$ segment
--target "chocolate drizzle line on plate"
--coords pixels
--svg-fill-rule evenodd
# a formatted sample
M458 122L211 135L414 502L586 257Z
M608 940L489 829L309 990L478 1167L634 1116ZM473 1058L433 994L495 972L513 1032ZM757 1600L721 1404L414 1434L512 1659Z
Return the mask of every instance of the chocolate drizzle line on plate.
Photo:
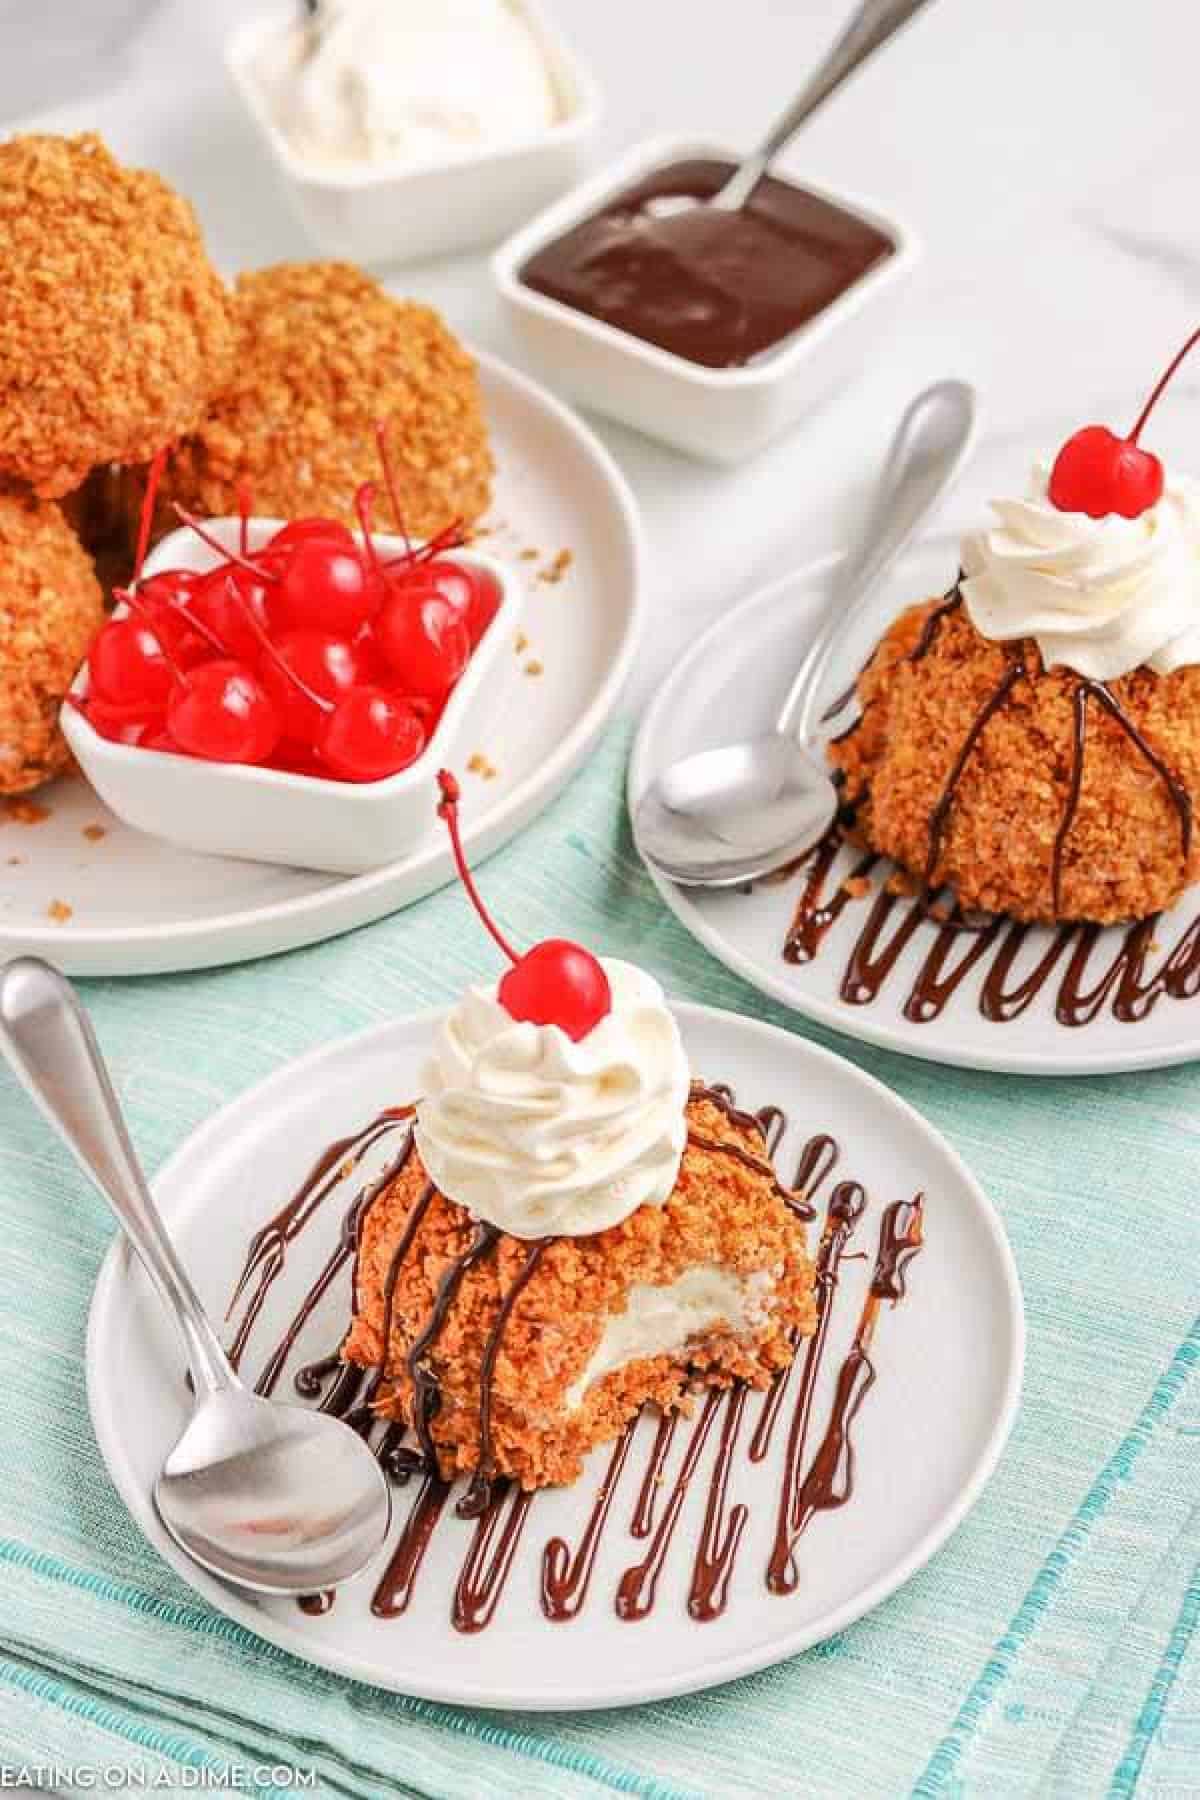
M544 1547L541 1574L541 1605L547 1618L558 1623L573 1618L580 1610L586 1599L602 1535L638 1422L637 1416L627 1424L614 1444L609 1464L600 1485L577 1551L572 1555L565 1539L555 1536ZM673 1424L678 1415L673 1413L660 1417L659 1428L669 1421Z
M1158 950L1161 913L1122 928L1109 957L1093 969L1101 937L1109 934L1099 925L1063 924L1044 935L1044 946L1028 968L1017 968L1033 926L996 917L967 934L959 921L930 922L915 899L905 904L885 887L875 893L848 955L839 987L840 996L848 1005L866 1005L876 1000L922 926L933 933L902 1002L903 1017L920 1025L938 1018L973 969L982 971L977 1003L980 1014L991 1023L1006 1023L1022 1015L1065 961L1054 1000L1056 1020L1065 1027L1081 1027L1093 1021L1108 1006L1121 1023L1135 1023L1147 1017L1162 996L1188 1000L1200 992L1200 916L1194 919L1153 970L1148 965ZM807 963L817 957L829 929L852 898L844 883L828 903L822 893L842 839L839 827L811 854L802 896L785 940L784 958L791 963ZM867 872L862 864L852 874Z
M1153 975L1145 967L1154 949L1159 913L1126 927L1113 957L1088 987L1084 986L1101 927L1067 922L1056 927L1041 957L1010 986L1013 968L1031 927L995 916L964 917L956 908L944 919L934 911L938 866L958 790L985 730L1029 671L1024 646L1009 649L1005 670L973 719L930 816L928 845L919 894L904 907L886 883L876 895L848 955L839 991L848 1005L866 1005L876 1000L920 928L930 921L936 930L902 1006L904 1018L919 1025L938 1019L967 976L995 952L983 969L977 1007L987 1021L1000 1024L1020 1017L1038 995L1073 944L1054 1003L1059 1024L1077 1028L1093 1021L1111 1000L1112 1015L1125 1024L1145 1018L1162 995L1191 999L1200 988L1200 918L1194 920ZM1093 701L1107 713L1165 787L1178 819L1182 860L1189 861L1193 831L1193 807L1188 789L1136 725L1106 684L1080 677L1072 690L1072 758L1064 807L1052 845L1050 877L1054 911L1061 913L1065 855L1082 796L1088 740L1088 706ZM862 884L884 860L874 853L863 854L827 899L825 892L854 811L845 807L837 823L800 864L804 886L782 946L784 959L794 964L810 963ZM963 604L958 584L927 614L919 638L904 660L919 663L932 649L943 621Z
M726 1391L710 1389L704 1395L687 1444L684 1458L645 1557L624 1572L618 1585L616 1604L617 1615L624 1620L636 1620L648 1615L654 1604L658 1580L668 1553L681 1510L717 1411L728 1399Z
M836 1140L827 1134L816 1134L808 1140L800 1155L794 1184L796 1191L807 1199L817 1192L832 1173L838 1160L839 1150ZM775 1422L795 1364L794 1360L774 1378L766 1393L749 1451L751 1462L761 1462L768 1452ZM820 1249L817 1261L817 1301L820 1306ZM828 1218L821 1244L829 1232ZM795 1346L799 1350L799 1341L794 1338Z
M653 1528L659 1494L664 1482L664 1472L681 1414L675 1410L659 1414L654 1439L641 1484L630 1527L631 1535L639 1539L647 1538Z
M534 1496L507 1480L495 1483L485 1508L476 1521L474 1534L456 1586L452 1610L452 1623L461 1633L472 1634L484 1629L493 1617L514 1558ZM495 1536L507 1501L507 1514Z
M794 1556L796 1543L817 1512L844 1506L853 1490L854 1460L852 1425L876 1376L869 1353L882 1301L898 1304L906 1292L906 1266L922 1247L924 1196L918 1195L912 1202L896 1201L883 1214L874 1272L852 1345L838 1373L833 1405L826 1431L806 1476L791 1492L787 1534L778 1533L768 1572L768 1583L776 1593L792 1591L799 1581Z
M813 1335L805 1342L800 1359L800 1377L789 1430L783 1477L778 1503L776 1533L767 1573L767 1584L772 1593L792 1592L799 1579L793 1554L795 1504L817 1378L823 1359L843 1254L866 1207L866 1193L858 1182L840 1182L831 1195L816 1260L816 1326Z
M695 1557L687 1605L690 1616L703 1623L719 1616L725 1608L736 1555L749 1515L748 1506L739 1502L726 1514L727 1488L748 1391L744 1383L736 1383L727 1393L722 1431L708 1491L700 1541Z
M370 1603L374 1616L386 1620L407 1611L430 1543L447 1513L475 1521L455 1586L450 1616L456 1629L468 1635L484 1629L496 1613L536 1496L495 1475L491 1438L491 1390L497 1358L512 1314L553 1238L533 1242L503 1297L486 1341L481 1367L479 1456L476 1468L455 1509L447 1506L454 1486L438 1473L431 1429L442 1395L431 1354L465 1274L495 1250L500 1233L482 1223L442 1273L428 1318L405 1358L413 1387L414 1445L402 1425L379 1418L376 1399L384 1379L394 1293L435 1190L427 1183L411 1207L384 1281L384 1362L366 1371L330 1353L303 1364L293 1378L297 1392L361 1432L394 1483L421 1480ZM829 1423L808 1474L802 1470L803 1451L843 1253L867 1200L858 1183L843 1181L831 1193L817 1257L817 1329L792 1364L801 1370L783 1475L776 1548L766 1580L771 1591L790 1592L797 1583L794 1543L816 1512L845 1504L853 1481L851 1426L875 1373L868 1354L880 1304L902 1298L906 1263L920 1246L922 1202L898 1202L884 1212L874 1270L852 1350L838 1375ZM634 1622L647 1616L719 1413L722 1419L693 1557L687 1605L693 1619L708 1622L723 1613L750 1510L745 1501L728 1504L749 1389L737 1382L699 1394L679 1467L669 1485L666 1476L681 1413L659 1414L628 1529L633 1539L650 1540L645 1555L620 1577L614 1602L620 1618ZM340 1223L336 1245L264 1366L259 1390L270 1392L333 1278L359 1253L363 1220L372 1202L402 1170L412 1150L411 1109L397 1109L326 1152L292 1200L252 1239L230 1313L249 1289L248 1312L234 1333L242 1348L286 1259L287 1247L386 1132L406 1125L405 1143L380 1176L353 1195ZM567 1622L582 1612L641 1415L616 1438L575 1553L560 1536L546 1542L540 1560L542 1610L549 1620ZM821 1132L804 1144L792 1189L779 1183L770 1164L739 1146L714 1145L773 1178L789 1204L811 1217L810 1196L830 1178L840 1154L836 1140ZM693 1086L691 1098L707 1098L771 1155L786 1130L786 1118L776 1106L743 1113L729 1088ZM763 1460L791 1372L785 1370L767 1391L747 1457L750 1465ZM328 1591L302 1598L300 1608L313 1617L329 1611L335 1596Z
M426 1474L408 1515L388 1563L372 1597L371 1610L376 1617L386 1619L401 1615L409 1605L423 1558L441 1517L451 1486L436 1475Z

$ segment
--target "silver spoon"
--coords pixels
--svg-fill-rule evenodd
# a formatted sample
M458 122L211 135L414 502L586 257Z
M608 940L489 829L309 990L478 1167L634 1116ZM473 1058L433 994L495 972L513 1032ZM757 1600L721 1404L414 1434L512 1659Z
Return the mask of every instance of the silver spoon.
M191 1558L216 1575L264 1593L302 1594L334 1586L359 1572L384 1543L391 1517L387 1481L366 1444L353 1430L329 1415L258 1398L243 1385L227 1359L165 1229L133 1150L121 1111L87 1015L70 985L56 970L36 958L21 958L0 969L0 1044L23 1086L110 1205L183 1334L196 1397L192 1417L158 1477L153 1496L162 1524Z
M707 201L680 195L663 195L650 202L646 210L658 218L696 209L737 211L745 204L771 163L804 122L872 54L925 5L929 0L862 0L855 13L799 93L753 152L746 156L719 191Z
M912 400L894 435L860 544L839 570L825 616L807 650L772 731L754 739L696 753L678 760L651 781L633 810L634 836L643 857L681 885L728 888L756 879L797 858L821 839L836 814L838 797L818 739L846 728L855 697L852 689L831 711L820 712L826 680L838 647L864 611L880 578L945 492L966 460L976 431L976 394L968 384L950 379L931 386Z

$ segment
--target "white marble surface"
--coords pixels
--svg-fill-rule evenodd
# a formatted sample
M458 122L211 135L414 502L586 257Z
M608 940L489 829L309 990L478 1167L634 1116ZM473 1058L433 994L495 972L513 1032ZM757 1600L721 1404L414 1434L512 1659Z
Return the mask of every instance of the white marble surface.
M755 461L731 472L704 467L603 421L597 425L631 478L644 510L652 554L652 621L631 698L645 698L681 643L744 592L846 537L895 419L911 392L941 374L965 375L981 388L985 410L982 450L945 514L955 528L975 516L987 495L1023 482L1030 457L1084 422L1131 423L1144 388L1200 314L1200 217L1194 171L1196 69L1200 62L1200 10L1179 0L938 0L814 120L787 160L791 170L871 196L910 223L924 242L924 257L875 361L818 415ZM846 12L841 0L554 0L555 8L604 88L607 108L596 160L653 131L697 129L745 145L787 97ZM52 129L100 128L120 155L155 165L197 204L215 258L227 270L310 253L224 77L219 48L246 0L164 0L128 56L121 82L42 117ZM392 271L389 285L433 302L463 334L521 361L494 301L483 254ZM1147 442L1200 468L1200 360L1182 373Z

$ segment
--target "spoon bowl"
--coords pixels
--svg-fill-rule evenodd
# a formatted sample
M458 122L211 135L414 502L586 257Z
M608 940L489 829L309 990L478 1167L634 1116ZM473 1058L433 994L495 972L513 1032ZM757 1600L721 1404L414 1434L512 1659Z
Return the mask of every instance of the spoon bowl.
M167 1531L193 1559L214 1574L258 1591L302 1594L336 1585L357 1573L386 1534L391 1506L386 1480L369 1452L365 1453L375 1476L366 1480L356 1435L337 1419L321 1413L264 1400L239 1387L201 1400L163 1467L154 1488L155 1506Z
M192 1417L160 1473L153 1495L163 1525L186 1552L213 1574L253 1590L278 1594L303 1594L332 1587L358 1573L382 1546L390 1526L391 1500L387 1480L362 1436L330 1415L260 1398L246 1388L230 1364L172 1243L141 1170L87 1014L64 976L37 958L20 958L0 969L0 1046L27 1092L112 1208L183 1337L196 1398Z
M698 753L676 762L647 792L638 807L635 826L638 843L662 871L681 884L731 888L755 880L803 854L829 830L837 810L837 793L826 771L802 743L773 732L761 738Z
M853 688L822 712L825 683L842 641L861 616L883 574L942 497L968 455L976 429L976 396L967 383L944 380L922 391L907 408L894 435L860 545L844 567L822 625L808 647L773 730L756 738L694 753L676 761L649 783L632 813L635 842L644 858L681 885L721 888L750 883L798 859L825 835L837 814L839 798L824 752L825 741L851 724L857 696Z

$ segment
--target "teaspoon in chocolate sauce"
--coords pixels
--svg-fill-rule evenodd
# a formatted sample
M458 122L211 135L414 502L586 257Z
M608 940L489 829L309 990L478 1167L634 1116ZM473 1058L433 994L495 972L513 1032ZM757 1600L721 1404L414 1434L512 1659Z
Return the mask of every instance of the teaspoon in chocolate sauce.
M633 831L641 856L681 885L720 888L740 885L763 876L803 855L825 835L835 816L839 799L824 756L823 740L848 727L855 698L853 689L830 711L820 711L828 674L845 634L858 622L884 572L907 544L963 466L974 439L977 407L975 391L963 381L947 380L925 389L910 403L893 438L859 547L840 566L825 616L809 646L773 730L759 737L682 757L653 779L633 808Z
M866 60L927 4L929 0L863 0L795 99L773 125L759 146L745 157L719 191L708 200L682 195L664 195L651 202L647 210L655 217L667 218L689 212L693 214L738 211L747 201L772 162L811 115Z
M38 958L21 958L0 969L0 1045L27 1092L108 1202L182 1332L196 1397L192 1417L158 1477L153 1496L162 1524L188 1555L212 1573L256 1591L299 1595L333 1587L359 1572L384 1543L391 1517L387 1481L363 1439L333 1416L258 1398L236 1376L173 1246L146 1184L87 1015L68 982Z

